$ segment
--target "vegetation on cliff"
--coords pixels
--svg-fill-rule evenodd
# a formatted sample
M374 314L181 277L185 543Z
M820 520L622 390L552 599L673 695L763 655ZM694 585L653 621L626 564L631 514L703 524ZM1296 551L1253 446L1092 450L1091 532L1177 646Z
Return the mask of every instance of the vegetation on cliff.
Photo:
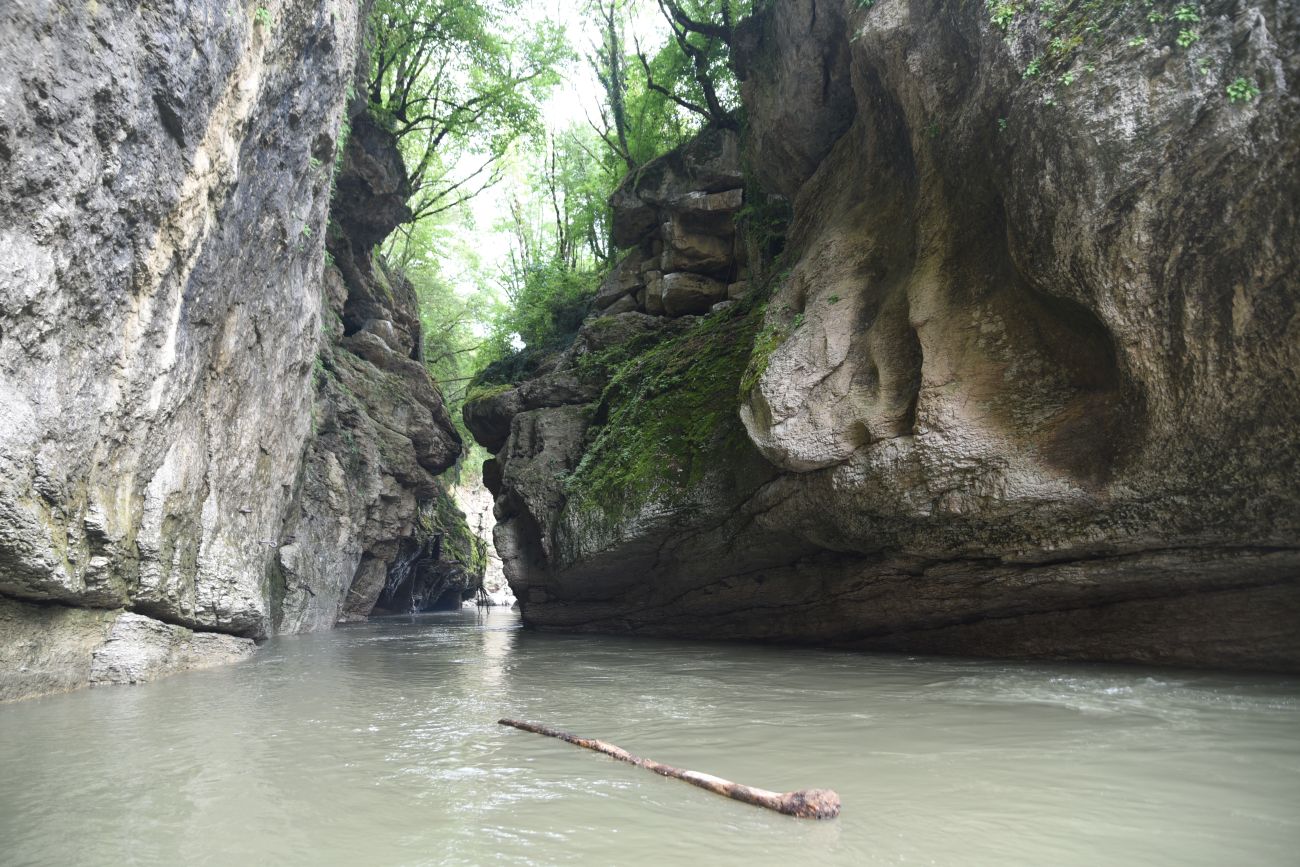
M608 382L599 400L580 464L564 483L569 509L576 516L586 513L607 525L617 524L653 503L666 507L686 502L708 472L733 465L737 453L752 450L738 416L740 377L745 371L763 311L760 304L731 307L701 319L682 334L664 337L652 333L583 358L579 365L587 372L602 368Z

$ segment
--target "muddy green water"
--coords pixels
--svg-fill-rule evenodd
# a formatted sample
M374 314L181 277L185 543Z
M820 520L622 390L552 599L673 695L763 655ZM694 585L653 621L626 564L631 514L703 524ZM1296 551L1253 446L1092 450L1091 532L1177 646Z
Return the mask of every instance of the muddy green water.
M1009 664L631 639L540 635L521 630L515 614L497 610L388 621L272 641L247 665L187 674L143 687L102 688L0 707L0 865L188 865L589 864L1294 865L1300 862L1300 682L1290 679L1124 668ZM771 789L833 786L845 801L839 821L808 823L739 804L559 742L494 725L502 714L541 720L664 761Z

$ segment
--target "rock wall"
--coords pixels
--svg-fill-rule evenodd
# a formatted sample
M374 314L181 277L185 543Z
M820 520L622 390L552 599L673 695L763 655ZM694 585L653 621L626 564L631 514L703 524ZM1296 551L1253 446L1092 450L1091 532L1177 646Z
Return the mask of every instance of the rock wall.
M1053 13L1021 5L881 0L874 3L791 0L740 26L734 45L747 117L740 164L749 172L741 226L753 290L706 318L663 319L611 304L540 377L481 397L465 414L478 440L498 454L484 473L497 496L497 543L528 623L550 628L798 641L906 651L1300 669L1300 496L1296 486L1300 407L1300 102L1292 88L1300 69L1300 25L1294 3L1227 2L1197 6L1196 40L1180 47L1174 7L1067 5ZM698 186L687 176L649 203L633 179L613 198L619 242L635 243L663 219L658 209ZM1254 81L1257 97L1229 99L1229 84ZM764 222L786 202L793 212L783 229ZM680 156L641 171L654 179Z
M422 363L411 289L370 261L370 246L403 215L392 207L406 181L383 133L356 121L338 177L339 227L326 233L331 190L348 89L355 76L360 19L356 1L101 3L71 8L43 0L19 0L0 14L0 249L0 589L8 628L0 636L0 692L10 697L89 683L98 646L119 648L134 634L166 635L172 650L147 656L159 671L193 666L213 631L255 640L283 631L322 628L362 612L405 549L428 550L418 514L439 492L433 476L454 461L460 445ZM133 632L120 625L138 615L155 624ZM24 677L14 659L42 676Z
M304 631L367 618L390 584L409 584L412 574L427 576L439 559L443 524L452 525L456 516L449 512L441 523L433 519L441 504L454 509L437 476L457 461L461 445L440 393L424 368L417 299L409 282L399 274L389 274L371 251L374 245L410 215L405 203L411 190L392 136L371 119L362 101L353 106L350 135L338 175L323 278L325 304L319 353L313 366L316 398L311 417L312 434L272 569L271 589L282 594L275 625L278 631ZM462 547L457 560L461 567L441 576L471 595L483 571L473 566L474 552Z

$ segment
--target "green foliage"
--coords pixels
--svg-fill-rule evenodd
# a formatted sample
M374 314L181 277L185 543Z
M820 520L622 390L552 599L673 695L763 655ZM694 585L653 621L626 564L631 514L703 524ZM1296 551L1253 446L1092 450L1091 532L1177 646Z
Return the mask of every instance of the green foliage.
M260 26L269 30L273 27L274 20L271 12L266 6L258 6L255 10L253 15L255 23Z
M517 335L526 346L538 349L558 349L566 345L576 333L588 310L590 300L599 282L596 272L571 269L564 263L554 260L543 260L539 262L524 263L512 277L515 282L508 290L510 308L497 322L496 339Z
M742 399L752 392L765 373L771 355L784 342L788 335L786 329L774 324L768 324L756 335L748 362L739 384L738 392Z
M656 57L656 64L646 64L645 55L638 51L647 87L660 93L707 123L724 126L734 125L734 113L739 104L738 86L730 62L730 44L734 22L745 9L738 0L657 0L672 37Z
M447 227L435 219L426 219L402 229L391 241L386 257L391 267L400 266L402 273L410 282L417 299L422 330L425 365L442 390L454 422L459 428L462 424L460 409L465 400L467 385L489 351L489 342L480 323L491 318L498 305L489 293L478 287L458 288L457 281L445 273L442 259L438 254L448 243ZM469 441L468 432L461 430L464 440Z
M518 137L540 132L540 101L559 80L556 66L570 55L561 31L552 25L527 26L519 15L522 0L375 0L371 21L371 69L367 95L375 118L397 135L415 193L411 207L417 219L449 210L499 180L498 164Z
M1260 90L1254 79L1248 79L1244 77L1238 77L1225 88L1231 103L1252 101L1260 95Z
M1059 92L1075 83L1080 69L1090 75L1096 73L1096 63L1088 55L1094 52L1107 53L1120 46L1136 49L1155 44L1171 44L1189 50L1200 41L1202 34L1195 25L1202 20L1198 5L1160 0L999 0L984 0L991 22L1006 34L1007 42L1020 41L1022 45L1037 45L1041 53L1033 57L1022 74L1026 79L1040 77ZM1053 105L1056 97L1050 93L1041 97L1044 104ZM1208 75L1203 59L1194 69Z
M1015 20L1022 9L1021 5L1013 0L997 0L989 4L990 18L995 25L1005 32Z
M736 0L657 0L666 39L659 49L626 40L627 19L635 7L627 0L595 0L591 5L602 20L603 37L595 54L588 59L604 89L606 98L597 132L623 171L632 170L685 141L706 124L735 127L739 89L728 58L733 22L741 12L742 4Z

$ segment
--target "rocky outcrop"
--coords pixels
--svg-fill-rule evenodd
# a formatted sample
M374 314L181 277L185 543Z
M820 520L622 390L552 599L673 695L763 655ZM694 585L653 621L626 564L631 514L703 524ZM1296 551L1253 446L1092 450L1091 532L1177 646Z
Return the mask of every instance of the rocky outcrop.
M354 585L383 580L404 545L423 546L417 513L437 492L433 476L456 459L460 446L436 389L422 366L414 294L372 260L369 247L404 214L405 175L386 135L353 106L353 131L338 177L341 228L326 232L336 151L343 143L344 96L355 75L359 24L356 5L287 1L262 7L102 3L71 12L43 1L9 4L0 27L0 104L0 493L0 595L10 624L40 624L0 633L0 655L11 659L36 642L46 672L35 678L0 669L9 697L88 683L95 647L123 647L121 611L150 618L154 635L194 630L186 648L222 644L207 632L258 639L283 631L323 628L366 607L346 600ZM190 666L192 653L169 638L166 653L145 655L162 670Z
M598 289L593 302L594 309L608 315L636 311L656 315L679 316L708 312L714 305L728 300L728 286L741 286L748 275L747 252L736 231L736 216L744 204L738 139L734 131L711 128L689 142L629 175L611 197L614 237L619 246L634 248L616 264Z
M387 570L387 578L372 609L374 613L410 613L459 609L464 602L477 595L484 582L487 559L485 542L470 530L465 515L456 504L451 494L439 488L436 498L421 505L416 529Z
M278 631L304 631L367 618L388 589L408 582L414 571L424 575L438 558L445 531L428 517L447 496L436 476L458 460L461 445L440 393L424 368L417 298L410 283L399 273L390 274L372 253L373 244L410 216L405 203L411 190L392 136L372 120L362 102L353 108L350 136L339 172L326 247L329 254L323 277L326 304L319 352L313 369L316 395L312 416L313 432L272 572L273 583L283 594L275 626ZM483 569L457 570L449 563L449 576L471 595ZM396 606L390 591L384 610Z
M183 671L227 664L252 655L256 644L250 639L210 632L194 631L135 613L50 604L38 605L0 597L0 673L0 702L73 689L87 684L98 685L140 683Z
M133 613L122 613L115 618L109 628L105 642L93 651L90 672L91 685L126 684L142 683L182 671L218 666L241 660L251 655L255 648L254 640L209 632L196 632Z
M1179 46L1174 21L1134 8L1095 22L1078 9L1054 16L1014 4L789 1L741 27L735 41L747 117L744 152L762 201L746 186L747 217L793 208L777 244L757 218L746 227L750 290L732 307L623 344L622 357L574 351L559 365L585 373L601 396L555 409L530 400L499 407L494 429L510 431L494 462L498 546L527 621L538 627L813 642L885 650L1300 669L1300 497L1293 482L1300 445L1300 282L1300 103L1291 89L1300 69L1300 24L1290 3L1224 3L1201 7L1190 47ZM614 198L616 236L625 243L672 237L657 209L702 186L690 179L648 197L626 195L634 178ZM710 249L691 243L681 250L706 278Z

